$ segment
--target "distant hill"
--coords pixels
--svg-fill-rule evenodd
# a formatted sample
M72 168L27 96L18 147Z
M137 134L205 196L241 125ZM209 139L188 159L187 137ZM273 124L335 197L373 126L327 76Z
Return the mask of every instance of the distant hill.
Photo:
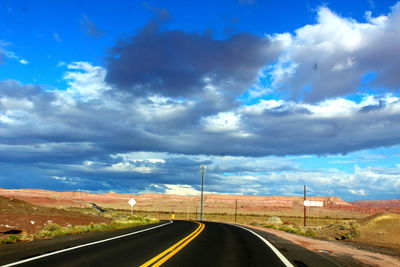
M347 202L354 206L365 207L372 207L391 208L400 208L400 200L378 200L374 201L357 201Z
M152 212L165 212L169 213L180 212L184 213L188 212L195 213L199 212L199 196L187 196L163 194L152 193L139 195L110 193L100 194L96 194L80 192L61 192L45 190L31 189L0 189L0 196L8 197L22 200L37 205L52 207L92 207L92 202L106 209L112 208L117 209L130 209L128 202L130 198L134 198L137 203L133 209L137 211ZM204 206L206 213L221 213L234 214L237 200L238 213L261 215L268 214L289 214L293 216L302 216L303 212L303 197L299 196L258 196L206 194ZM390 202L390 207L384 205L385 201L372 201L366 203L381 203L382 206L357 205L359 202L346 202L338 197L327 197L307 197L308 200L317 201L322 201L325 207L318 211L318 208L310 208L315 210L314 215L320 213L321 216L328 216L333 212L342 216L347 216L340 211L344 211L348 214L354 213L365 213L369 214L382 213L387 213L389 208L392 213L400 213L400 203L395 201Z
M35 204L46 206L76 206L85 207L92 203L100 203L106 207L123 208L129 208L127 203L130 198L136 198L138 206L142 206L144 208L168 202L172 202L182 204L196 205L199 200L199 196L187 196L163 194L158 194L154 193L138 195L109 193L101 194L96 194L80 192L62 192L34 189L0 189L0 195L23 200ZM303 197L273 196L257 196L235 195L229 195L207 194L205 198L205 204L212 207L223 206L232 206L238 199L240 207L251 210L260 207L269 207L282 208L301 207L303 204ZM325 206L347 206L351 205L337 197L308 197L308 200L323 201Z

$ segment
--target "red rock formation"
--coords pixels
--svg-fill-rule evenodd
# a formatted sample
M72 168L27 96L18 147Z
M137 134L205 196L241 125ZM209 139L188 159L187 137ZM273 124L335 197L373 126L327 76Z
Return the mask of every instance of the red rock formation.
M23 200L31 203L45 206L66 207L72 206L81 207L88 207L91 202L97 203L106 208L131 209L127 203L130 198L135 198L137 202L135 209L142 210L152 210L177 211L186 212L189 208L193 212L199 205L199 196L187 196L160 194L153 193L138 195L109 193L101 194L96 194L80 192L60 192L44 190L30 189L0 189L0 195L7 197ZM257 196L227 195L207 194L205 197L205 207L207 207L207 212L226 212L231 213L235 206L236 198L238 201L238 207L241 212L259 213L265 211L284 210L291 209L300 210L303 206L303 196ZM324 202L324 209L338 210L367 213L387 212L389 207L391 212L400 213L400 208L396 208L400 200L384 201L357 202L356 205L351 205L355 202L346 202L337 197L307 197L308 200ZM367 208L368 203L375 203L372 205L382 205L377 207L369 206Z

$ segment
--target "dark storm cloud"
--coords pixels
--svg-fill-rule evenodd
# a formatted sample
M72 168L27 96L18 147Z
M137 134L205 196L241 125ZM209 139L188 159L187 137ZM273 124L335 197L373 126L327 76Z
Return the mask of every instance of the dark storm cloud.
M83 14L82 13L80 20L80 24L83 32L87 35L93 38L100 38L104 36L105 34L105 32L99 29L96 25L87 15Z
M160 94L165 96L182 97L201 94L207 85L211 85L227 95L236 96L256 82L259 70L276 58L279 47L273 44L266 38L262 38L246 33L235 34L225 40L217 40L206 34L190 33L177 30L162 31L159 22L153 21L147 25L135 36L130 39L119 41L111 50L108 59L108 69L106 81L118 88L132 93L136 95L143 95Z
M319 155L347 153L363 149L400 144L400 115L396 110L400 104L384 98L375 101L379 108L372 108L373 104L362 106L355 110L349 106L346 116L314 112L315 106L287 102L275 107L252 107L258 112L233 106L227 110L225 104L211 108L201 102L188 103L170 100L163 102L138 100L127 103L106 95L100 100L71 102L67 97L50 92L42 92L36 86L23 85L12 81L0 82L0 123L2 127L0 157L4 161L25 161L44 162L49 161L82 162L86 160L93 160L96 156L139 151L165 152L192 155L204 154L221 156L226 155L245 156L290 155L313 154ZM233 116L221 119L214 118L221 110L233 112ZM221 126L234 118L238 120L236 128ZM328 103L326 108L331 109L333 104Z

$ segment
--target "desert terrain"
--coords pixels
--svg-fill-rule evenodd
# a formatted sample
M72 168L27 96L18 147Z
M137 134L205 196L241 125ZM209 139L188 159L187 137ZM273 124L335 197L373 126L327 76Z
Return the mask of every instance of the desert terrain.
M136 200L135 211L140 212L179 213L185 213L195 214L199 206L199 196L187 196L160 194L143 194L139 195L110 193L100 194L95 194L80 192L61 192L33 189L0 189L0 196L22 200L32 204L49 207L55 207L62 208L73 207L82 208L91 207L91 203L95 203L105 208L120 209L129 209L128 200L133 197ZM237 200L237 213L248 215L278 215L299 216L303 216L303 197L269 196L249 196L205 194L204 211L209 214L234 214ZM325 217L327 216L341 218L346 217L362 217L378 213L400 213L400 200L365 202L347 202L337 197L317 197L309 196L306 200L320 201L324 202L324 208L309 208L311 217Z
M337 197L307 197L308 200L324 201L324 207L307 207L307 228L303 228L303 197L213 195L205 195L205 220L241 223L276 233L310 249L320 247L315 244L321 241L315 239L333 240L335 249L339 251L340 244L344 244L367 248L364 252L373 253L378 258L383 254L400 259L400 200L378 201L347 202ZM159 194L147 194L139 195L108 193L104 194L95 194L79 192L61 192L32 189L0 189L0 231L3 237L12 234L37 232L48 224L53 223L63 226L73 225L104 224L110 223L111 219L92 207L93 203L109 211L119 211L125 214L130 214L129 199L134 198L137 203L133 210L135 215L144 217L162 219L198 219L199 207L199 197ZM267 219L272 216L278 216L281 220L281 226L268 225ZM307 233L308 237L301 237L285 233L276 229L297 233ZM354 251L350 253L351 246L346 248L342 254L356 255ZM329 245L333 243L324 243L328 251ZM380 264L370 263L374 265L385 266Z
M109 223L110 219L104 217L87 214L82 214L81 212L69 211L61 209L45 207L31 204L21 200L0 196L0 233L6 234L9 233L21 233L19 232L32 233L36 232L42 227L50 223L54 223L62 226L75 225L85 225L99 223Z

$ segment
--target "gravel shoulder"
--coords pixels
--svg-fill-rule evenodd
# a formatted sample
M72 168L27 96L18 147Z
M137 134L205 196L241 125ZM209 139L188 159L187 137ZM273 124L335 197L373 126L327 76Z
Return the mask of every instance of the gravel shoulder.
M376 248L366 245L353 242L347 242L345 243L337 241L328 241L296 235L274 229L248 225L245 225L248 227L270 233L274 235L290 241L307 249L316 253L322 253L330 257L333 257L337 259L350 259L360 264L360 266L380 266L384 267L391 266L400 266L400 252L393 250L380 248Z

